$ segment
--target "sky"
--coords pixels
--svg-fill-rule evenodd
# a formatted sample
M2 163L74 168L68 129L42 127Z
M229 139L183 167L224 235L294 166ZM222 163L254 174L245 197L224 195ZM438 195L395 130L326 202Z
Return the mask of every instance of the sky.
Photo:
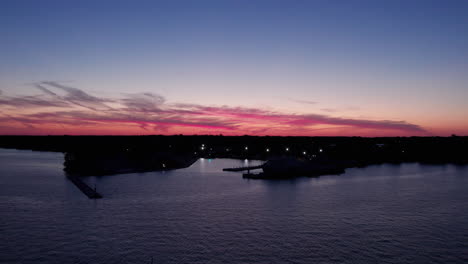
M376 0L320 0L306 1L290 0L146 1L1 0L0 5L0 135L101 135L198 134L300 136L433 136L468 135L468 1L396 0L392 1Z

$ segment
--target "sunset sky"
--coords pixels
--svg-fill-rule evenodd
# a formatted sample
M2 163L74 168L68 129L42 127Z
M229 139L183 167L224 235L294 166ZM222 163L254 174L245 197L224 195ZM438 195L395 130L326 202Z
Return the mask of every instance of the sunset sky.
M216 1L137 1L1 0L0 8L0 134L55 135L109 134L113 135L184 134L342 136L431 136L468 135L468 0L340 1L327 0L297 1L220 0Z

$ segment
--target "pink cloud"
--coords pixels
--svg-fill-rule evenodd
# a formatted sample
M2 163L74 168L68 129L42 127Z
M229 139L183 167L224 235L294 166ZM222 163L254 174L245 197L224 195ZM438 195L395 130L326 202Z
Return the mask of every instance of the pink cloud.
M127 133L151 133L150 128L158 128L159 132L176 134L180 131L186 132L193 128L192 132L209 134L218 133L264 135L315 135L319 134L338 135L346 134L353 135L381 134L388 133L406 135L421 135L427 133L422 127L404 121L382 120L373 120L324 115L320 114L305 114L287 113L264 109L226 106L211 106L191 104L166 103L165 98L159 95L150 93L128 94L119 99L95 97L77 88L67 87L55 82L42 82L35 85L44 94L37 96L20 96L10 97L0 94L0 110L7 106L10 114L0 119L16 122L24 127L50 127L56 125L64 125L69 127L86 126L89 131L96 131L97 127L109 132L109 126L128 126ZM23 111L24 106L35 111L34 115ZM45 111L49 107L60 108L58 112ZM107 103L112 103L112 107L108 107ZM58 92L65 93L59 96ZM17 107L14 111L10 109Z

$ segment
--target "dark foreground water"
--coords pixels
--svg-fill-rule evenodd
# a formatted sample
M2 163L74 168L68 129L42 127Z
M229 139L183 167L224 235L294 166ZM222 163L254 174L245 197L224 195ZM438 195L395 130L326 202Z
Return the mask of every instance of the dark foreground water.
M241 165L246 161L232 160L200 160L189 168L180 170L86 178L91 187L95 183L104 200L90 200L65 178L62 169L62 154L0 149L0 263L149 263L154 256L154 263L401 263L468 263L468 166L432 166L413 164L372 166L362 169L350 169L343 175L280 181L244 180L238 173L220 171L224 167Z

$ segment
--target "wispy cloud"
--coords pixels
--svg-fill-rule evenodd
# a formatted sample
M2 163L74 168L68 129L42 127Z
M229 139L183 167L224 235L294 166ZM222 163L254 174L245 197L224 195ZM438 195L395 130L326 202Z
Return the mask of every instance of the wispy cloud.
M119 101L129 109L127 110L134 111L147 112L160 111L159 107L165 102L165 98L159 95L151 93L141 93L139 94L128 94L126 99L125 97Z
M385 120L375 120L352 118L319 114L306 114L288 113L258 108L254 108L192 104L168 103L163 96L152 93L141 93L123 94L121 98L101 98L93 96L79 89L62 85L56 82L48 81L34 84L43 94L35 96L8 96L0 95L0 107L16 108L15 112L10 110L10 116L0 119L3 123L9 120L32 128L37 126L64 125L71 127L86 126L92 128L106 128L117 125L133 127L134 131L166 133L177 133L178 129L200 133L219 133L224 131L233 134L255 134L284 135L307 134L314 135L315 131L336 129L354 131L359 129L381 131L397 131L407 134L418 134L425 133L425 129L417 125L403 121ZM35 113L21 111L25 107L31 109ZM51 111L50 107L61 108L56 111ZM106 103L112 103L112 109Z
M57 99L61 100L83 107L87 108L91 110L95 110L112 109L104 103L111 102L113 100L108 100L90 95L82 90L72 87L65 86L56 82L52 81L42 81L44 82L37 83L36 87L48 95L55 97ZM65 92L65 95L61 96L51 90L51 88L59 89Z
M57 94L51 91L40 84L35 84L36 88L37 88L41 91L48 95L58 98L60 98Z
M25 108L48 107L66 107L70 105L65 102L61 101L47 98L43 98L39 96L6 96L0 95L0 106L8 106L16 108Z
M289 101L290 99L290 101L302 104L314 105L318 103L314 101L306 100L298 99L288 98Z
M381 120L374 120L356 119L348 118L332 117L323 115L313 114L303 115L301 117L291 121L289 124L294 125L302 126L306 125L323 124L342 126L346 126L362 128L375 129L392 129L408 131L417 132L424 132L425 130L420 126L403 121Z
M351 106L346 106L344 107L328 108L322 108L319 110L326 112L332 113L346 111L353 111L361 109L359 107Z
M11 116L7 114L2 114L5 116L0 118L0 123L6 123L10 121L16 122L30 129L34 129L33 122L34 124L34 120L31 121L21 117L17 117Z

